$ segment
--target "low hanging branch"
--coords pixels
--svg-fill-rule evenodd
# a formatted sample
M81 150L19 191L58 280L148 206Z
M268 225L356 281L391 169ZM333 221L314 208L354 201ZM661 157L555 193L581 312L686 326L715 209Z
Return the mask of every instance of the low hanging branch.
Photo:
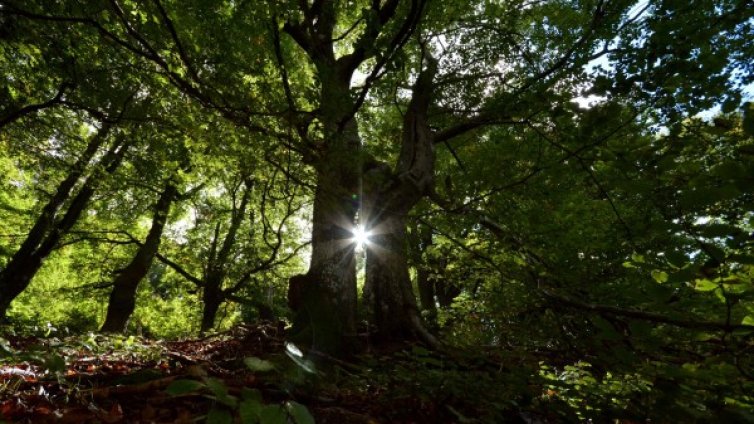
M566 306L608 315L637 319L659 323L667 324L683 328L702 330L731 332L736 331L749 331L754 332L754 325L738 324L729 324L721 322L714 322L691 320L678 319L659 314L632 309L627 309L604 305L589 303L577 300L563 295L557 294L549 289L539 287L539 291L545 295L545 297L555 300Z
M528 272L538 284L537 289L545 298L559 302L560 305L575 309L579 309L606 315L636 319L675 326L682 328L711 331L722 331L728 333L736 331L743 331L754 332L754 325L742 324L732 324L724 322L716 322L675 318L661 314L628 308L621 308L613 306L591 303L575 299L558 293L551 289L543 286L540 275L539 277L531 268ZM514 246L519 251L525 254L528 263L533 266L532 262L536 262L540 266L547 266L543 259L527 248L518 240L507 233L504 226L485 216L480 216L480 224L487 229L498 239ZM493 259L465 247L482 260L499 270ZM452 238L447 234L443 234L447 237Z
M679 319L660 314L638 310L591 303L582 301L557 293L550 289L542 286L540 277L530 270L530 274L538 283L538 289L546 298L557 301L562 305L577 309L585 310L608 315L637 319L676 326L683 328L713 331L723 331L729 333L735 331L754 331L754 325L740 324L732 324L725 322L715 322L683 319ZM545 264L544 260L521 244L517 239L507 236L504 227L484 215L481 219L481 224L498 238L516 244L517 248L525 253L528 262L534 261L541 265Z

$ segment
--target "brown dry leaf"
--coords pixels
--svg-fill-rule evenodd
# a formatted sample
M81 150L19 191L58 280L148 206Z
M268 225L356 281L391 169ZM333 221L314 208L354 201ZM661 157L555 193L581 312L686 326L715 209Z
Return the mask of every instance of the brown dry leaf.
M25 413L26 408L21 402L14 399L8 399L0 404L0 417L9 419L20 414Z
M54 412L51 408L47 406L42 405L34 408L33 413L35 414L46 415L50 415Z
M190 424L194 422L194 418L190 412L190 411L184 409L180 409L178 413L178 415L175 421L174 420L174 424Z
M148 404L142 409L141 414L141 419L148 422L153 420L156 416L156 410L150 405Z
M120 404L116 402L112 406L107 414L103 414L100 418L107 424L115 423L119 422L123 420L123 412L122 408Z
M78 424L88 422L95 418L91 412L88 409L80 407L76 407L72 408L69 408L63 411L61 418L57 422L61 424Z

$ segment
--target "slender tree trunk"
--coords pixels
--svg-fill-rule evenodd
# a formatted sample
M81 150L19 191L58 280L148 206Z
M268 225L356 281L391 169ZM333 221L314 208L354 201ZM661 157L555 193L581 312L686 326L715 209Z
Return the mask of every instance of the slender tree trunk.
M154 213L150 230L144 243L140 245L136 255L115 279L109 300L107 313L105 321L101 328L102 332L123 332L126 328L129 319L135 308L136 293L139 283L147 273L157 253L170 208L177 194L177 188L173 182L168 182L162 192L154 208Z
M449 308L452 304L455 298L461 293L461 288L457 285L452 283L446 278L441 279L436 279L434 282L435 286L435 290L437 297L439 305L443 308Z
M12 301L26 289L37 272L59 241L76 223L94 193L98 181L102 176L97 170L85 180L78 192L70 202L66 211L61 218L59 212L77 181L83 173L83 169L94 154L105 136L107 131L105 126L87 148L84 155L77 163L73 172L59 186L55 194L45 207L42 213L19 250L14 255L0 274L0 317L4 318ZM112 174L117 170L131 142L115 142L99 163L105 173Z
M422 311L426 311L428 324L435 328L437 324L437 308L435 296L435 286L431 274L429 264L422 260L422 253L426 251L432 244L432 233L430 229L421 227L417 225L415 228L418 233L420 242L413 247L416 249L414 263L416 264L417 276L417 287L419 292L420 306Z
M420 266L417 270L417 286L419 293L420 305L422 311L427 311L428 317L428 321L432 323L436 322L437 313L437 309L435 297L435 290L434 285L430 278L430 272L426 267Z
M220 222L216 226L208 259L201 284L203 288L203 307L200 331L203 334L214 327L217 312L220 306L229 294L223 291L223 283L227 275L227 268L233 245L235 244L238 231L246 215L246 211L254 184L253 180L247 179L244 183L240 204L236 205L234 192L230 225L221 246L217 249L220 241Z
M205 281L202 297L203 304L202 317L200 331L203 334L211 330L214 326L217 313L224 299L224 297L220 286L223 281Z

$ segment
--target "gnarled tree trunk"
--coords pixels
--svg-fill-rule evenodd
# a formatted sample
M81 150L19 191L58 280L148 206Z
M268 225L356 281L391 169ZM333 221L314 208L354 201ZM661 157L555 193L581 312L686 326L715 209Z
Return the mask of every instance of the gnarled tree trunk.
M352 240L359 200L359 188L361 180L361 143L358 127L353 115L355 105L350 92L350 82L355 66L344 58L336 61L331 36L335 18L333 6L327 2L315 34L306 34L291 27L289 31L309 55L317 69L321 85L318 118L322 124L324 142L313 163L317 176L317 183L314 198L312 230L312 252L302 304L294 321L293 339L317 350L337 354L347 354L355 342L357 314L357 303L355 245Z
M405 340L418 339L437 346L437 341L426 329L421 320L412 288L408 268L408 241L406 235L406 223L408 212L432 189L435 159L430 128L427 122L427 115L432 87L432 79L436 71L436 62L430 58L427 68L422 71L415 84L413 94L403 122L402 146L396 169L391 175L385 167L377 167L366 173L364 186L365 196L364 219L373 235L367 249L367 265L365 294L376 330L375 337L379 340Z
M350 90L350 82L355 70L367 59L378 56L377 62L390 58L394 51L401 48L413 31L424 5L413 1L397 30L390 28L390 45L387 49L378 47L376 43L398 9L400 0L390 0L382 2L374 1L369 8L372 14L351 52L336 58L336 37L334 33L339 12L335 1L300 2L302 19L289 20L283 28L307 54L316 68L321 91L316 116L321 126L322 142L313 146L312 162L317 174L317 185L314 201L311 262L303 289L302 303L294 322L294 337L313 348L335 354L347 354L355 344L357 301L355 254L355 244L352 239L359 202L362 168L360 136L354 116L364 97L353 97ZM290 88L285 80L285 87L291 110L297 109L290 95ZM381 63L369 78L374 79L385 63ZM282 64L279 41L276 39L278 61ZM300 126L302 134L309 131Z

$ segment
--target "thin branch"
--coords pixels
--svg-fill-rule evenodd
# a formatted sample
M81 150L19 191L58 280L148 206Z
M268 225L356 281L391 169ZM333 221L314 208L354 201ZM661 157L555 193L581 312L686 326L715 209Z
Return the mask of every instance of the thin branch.
M66 90L73 87L71 83L63 82L54 97L46 101L41 103L28 105L10 113L0 119L0 129L27 115L34 113L40 110L54 106L61 103Z
M673 318L664 315L632 309L620 308L616 307L585 302L578 300L556 293L549 289L540 287L539 291L549 298L557 301L567 306L579 309L610 315L638 319L653 322L667 324L683 328L713 331L723 331L727 333L743 330L746 331L754 331L754 325L738 324L733 324L722 322L714 322Z
M550 137L530 122L528 126L532 129L543 139L553 146L576 158L582 168L588 175L600 192L601 195L605 197L618 221L623 228L630 244L636 249L633 234L630 227L623 218L612 198L612 197L596 176L591 168L587 165L582 157L578 154L574 154L572 150Z
M158 9L159 13L167 28L178 50L179 56L192 77L197 83L201 83L198 73L192 64L192 62L189 58L176 30L173 22L170 18L160 1L161 0L153 0Z

